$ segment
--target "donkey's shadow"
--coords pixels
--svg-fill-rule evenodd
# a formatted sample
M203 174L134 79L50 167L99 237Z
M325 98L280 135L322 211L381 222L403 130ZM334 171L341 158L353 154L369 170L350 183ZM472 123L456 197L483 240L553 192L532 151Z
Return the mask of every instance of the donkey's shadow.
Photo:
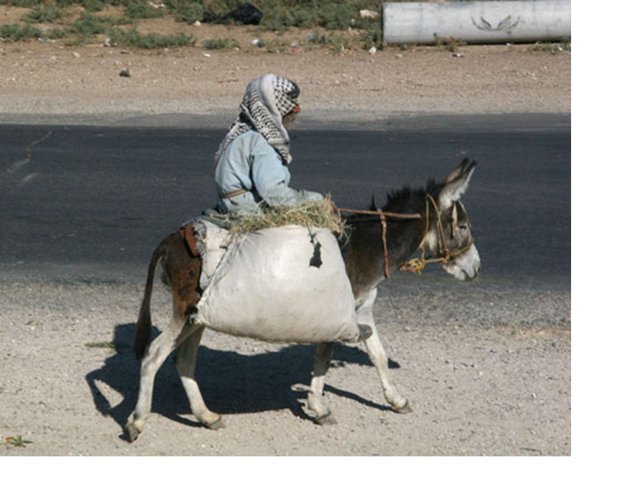
M314 345L286 345L278 351L245 355L232 351L214 350L201 345L198 354L196 376L206 403L213 410L221 414L252 413L271 410L288 409L295 415L310 420L302 407L307 394L306 386L310 383ZM131 343L135 333L135 324L126 324L115 327L113 342L116 349L115 354L106 359L102 367L87 374L86 379L98 411L113 418L119 425L124 426L130 413L134 410L140 378L140 365L133 352ZM190 415L190 408L177 372L170 358L158 371L155 381L152 411L181 423L195 426L199 424L185 415ZM367 354L358 348L337 344L331 364L331 370L350 364L372 365ZM325 390L339 396L346 397L373 408L388 411L388 407L363 398L354 393L335 388L327 384ZM101 391L101 382L124 397L118 404L113 405ZM394 369L400 367L396 362L390 361L389 366Z

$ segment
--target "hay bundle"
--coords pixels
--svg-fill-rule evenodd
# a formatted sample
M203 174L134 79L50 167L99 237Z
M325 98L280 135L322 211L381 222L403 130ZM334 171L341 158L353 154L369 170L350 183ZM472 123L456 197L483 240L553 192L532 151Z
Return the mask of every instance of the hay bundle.
M265 209L262 214L254 215L244 215L233 220L229 228L230 233L245 233L268 228L273 228L288 225L296 225L308 228L313 227L327 229L340 235L344 234L345 222L336 210L330 198L325 198L319 202L306 202L292 206L281 206Z

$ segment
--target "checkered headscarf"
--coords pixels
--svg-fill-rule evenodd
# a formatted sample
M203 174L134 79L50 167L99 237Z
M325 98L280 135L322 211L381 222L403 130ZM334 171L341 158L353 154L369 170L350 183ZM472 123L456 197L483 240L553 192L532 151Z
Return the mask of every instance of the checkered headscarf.
M234 139L245 132L253 129L260 133L267 141L280 155L283 161L288 164L293 160L289 150L289 136L282 122L282 118L297 106L297 98L300 92L299 87L292 81L272 74L268 74L255 79L248 85L240 107L240 113L222 142L214 158L214 169L222 154Z

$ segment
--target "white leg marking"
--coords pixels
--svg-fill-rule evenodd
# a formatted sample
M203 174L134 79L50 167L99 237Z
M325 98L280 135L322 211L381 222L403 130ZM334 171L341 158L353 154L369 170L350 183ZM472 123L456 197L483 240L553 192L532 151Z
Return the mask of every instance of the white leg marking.
M321 424L329 424L336 423L331 414L331 412L323 396L323 392L325 381L325 376L328 370L334 347L334 343L322 343L317 345L314 355L313 375L308 396L308 406L315 414L316 421Z
M363 323L369 325L372 329L373 333L364 343L371 360L378 372L383 389L384 395L386 400L394 410L399 412L410 411L408 404L408 400L400 394L391 382L388 365L388 357L381 342L374 320L373 313L373 307L377 294L377 289L373 289L363 304L357 310L358 317L357 318L358 323Z
M165 331L160 334L151 344L141 363L141 368L140 385L137 403L134 411L129 418L126 427L130 441L134 441L142 431L147 417L151 410L152 403L154 382L156 373L173 349L183 341L185 337L181 335L181 330L174 318Z
M191 326L191 333L178 348L176 355L176 366L189 401L192 412L198 421L208 428L216 429L222 426L220 415L209 410L204 401L198 385L195 379L195 371L198 348L205 328L202 326Z

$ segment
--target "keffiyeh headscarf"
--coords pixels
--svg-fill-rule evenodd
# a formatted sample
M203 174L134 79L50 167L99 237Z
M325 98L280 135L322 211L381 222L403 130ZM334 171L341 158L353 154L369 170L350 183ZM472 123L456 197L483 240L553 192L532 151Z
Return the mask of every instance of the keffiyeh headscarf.
M282 117L291 111L298 105L296 100L300 92L299 88L293 81L272 74L268 74L254 80L248 85L240 107L240 113L222 142L214 158L214 169L223 153L232 141L241 134L253 129L260 133L267 141L280 155L285 163L289 164L292 160L289 148L289 136L282 122Z

